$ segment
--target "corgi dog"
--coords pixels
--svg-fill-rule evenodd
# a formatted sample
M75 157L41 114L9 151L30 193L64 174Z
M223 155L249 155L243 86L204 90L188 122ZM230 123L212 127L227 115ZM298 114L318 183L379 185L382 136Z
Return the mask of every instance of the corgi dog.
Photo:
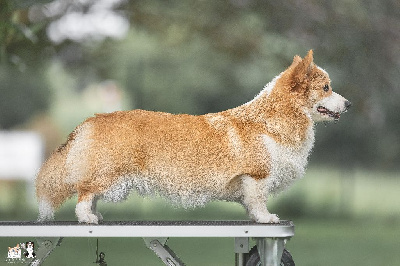
M69 135L67 141L55 150L43 165L36 178L36 191L39 207L39 221L54 219L54 210L76 193L78 197L75 213L79 222L97 224L103 218L96 210L96 203L99 199L116 202L126 199L132 189L142 195L157 194L185 207L202 206L212 200L221 200L241 203L246 209L250 218L259 223L279 223L279 217L267 210L267 200L270 195L282 190L304 174L308 157L314 142L314 121L335 121L350 107L350 102L332 90L329 77L326 71L314 64L312 50L303 58L295 56L291 65L264 87L253 100L235 108L220 112L201 115L174 114L141 110L123 111L96 115L85 120Z
M8 254L7 258L14 259L20 259L21 257L21 248L18 243L15 247L8 247Z

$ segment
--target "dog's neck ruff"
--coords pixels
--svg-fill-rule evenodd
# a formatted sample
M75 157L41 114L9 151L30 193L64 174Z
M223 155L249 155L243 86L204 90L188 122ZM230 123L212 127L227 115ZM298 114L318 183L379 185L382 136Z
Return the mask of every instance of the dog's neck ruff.
M250 101L243 105L249 105L255 102L262 97L268 97L269 95L272 91L276 84L277 80L281 77L282 73L275 77L274 78L274 79L265 85L261 91Z

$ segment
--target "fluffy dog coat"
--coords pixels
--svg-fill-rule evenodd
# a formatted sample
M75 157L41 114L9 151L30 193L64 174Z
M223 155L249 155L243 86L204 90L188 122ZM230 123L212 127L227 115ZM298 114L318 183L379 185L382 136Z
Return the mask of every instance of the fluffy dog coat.
M176 203L188 207L200 206L212 200L223 200L239 202L245 206L251 219L261 223L278 223L279 219L277 215L269 213L266 204L269 195L286 187L294 180L303 176L309 155L314 142L313 121L337 120L350 104L347 100L332 91L328 74L313 63L312 51L303 59L296 55L291 66L272 81L251 101L238 107L221 112L195 116L183 114L175 115L167 113L138 110L99 114L84 121L69 136L67 142L59 147L43 165L36 179L37 198L39 203L39 221L54 219L54 210L70 197L77 193L76 215L79 222L97 223L103 218L96 210L96 203L98 199L115 202L125 200L132 188L144 195L158 193Z

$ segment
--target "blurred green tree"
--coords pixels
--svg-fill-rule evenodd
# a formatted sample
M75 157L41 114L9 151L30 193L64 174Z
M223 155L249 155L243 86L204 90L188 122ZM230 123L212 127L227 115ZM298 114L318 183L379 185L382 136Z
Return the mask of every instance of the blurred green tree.
M27 121L27 119L31 118L34 113L46 111L50 98L48 97L49 89L41 77L41 73L38 71L27 70L23 72L13 68L4 65L0 65L0 104L1 108L0 117L0 129L10 129L18 125Z
M28 17L28 7L34 2L30 1L0 1L0 95L1 93L0 102L1 109L0 116L0 129L9 129L24 122L37 112L46 110L49 100L49 90L46 83L41 77L41 65L44 61L42 55L47 52L45 48L49 43L45 35L45 24L41 23L31 23ZM43 0L39 2L47 2Z

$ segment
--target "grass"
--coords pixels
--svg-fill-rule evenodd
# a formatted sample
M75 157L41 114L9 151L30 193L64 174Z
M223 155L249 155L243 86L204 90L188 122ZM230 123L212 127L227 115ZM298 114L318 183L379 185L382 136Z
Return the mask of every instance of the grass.
M343 172L326 169L310 169L304 179L299 181L288 191L270 200L270 210L279 214L284 219L292 219L296 225L295 235L287 245L297 265L399 265L400 257L400 214L399 210L400 202L398 195L400 184L397 174L361 171ZM106 219L121 220L168 220L247 219L247 215L240 205L233 203L214 202L203 208L187 211L172 207L162 199L143 199L133 195L128 201L118 204L100 203L99 208ZM172 238L167 243L187 265L234 265L233 238ZM162 265L159 259L145 247L143 240L138 238L99 238L100 251L105 252L108 265ZM44 265L95 265L96 238L65 238L61 246L53 252ZM20 202L12 208L6 202L22 201L24 188L7 183L0 187L0 214L2 220L33 220L37 217L35 207L21 212L26 205ZM7 254L7 247L30 240L25 238L0 238L0 265L10 265L3 261ZM58 220L74 220L74 205L77 199L70 199L56 215Z
M296 227L296 232L294 238L288 243L287 247L291 252L297 265L361 265L365 266L370 265L399 265L400 259L400 254L398 251L400 248L400 227L399 223L388 223L377 221L360 221L326 220L322 221L314 220L302 220L295 221Z

